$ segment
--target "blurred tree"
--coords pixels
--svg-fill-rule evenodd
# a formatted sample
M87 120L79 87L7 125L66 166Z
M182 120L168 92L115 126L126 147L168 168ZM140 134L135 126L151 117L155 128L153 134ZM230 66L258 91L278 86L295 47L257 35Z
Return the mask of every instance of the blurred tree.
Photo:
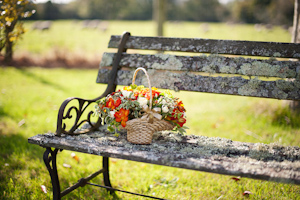
M220 3L219 0L167 0L166 16L167 20L194 21L205 21L209 22L230 21L249 23L261 23L279 25L292 25L294 0L234 0L225 5ZM153 0L83 0L74 0L67 4L55 4L50 1L42 4L37 4L37 15L34 15L35 19L91 19L116 20L152 20Z
M34 11L36 10L27 10L27 7L31 4L31 0L0 0L0 5L1 9L0 14L0 53L5 48L4 62L8 62L12 61L13 51L13 46L20 37L21 35L25 33L22 22L20 22L20 19L29 17L36 12Z
M220 4L218 0L208 0L210 1L204 0L188 0L184 5L184 12L187 20L198 21L214 22L219 21L217 17L218 16L217 12L217 8L221 5Z
M118 18L122 19L131 20L150 20L152 17L152 4L153 6L152 0L142 0L144 1L138 0L127 0L126 5L124 8L125 9L120 9L119 13Z
M260 23L280 25L292 25L293 18L294 0L236 0L234 3L231 11L233 20L246 23Z
M46 20L55 20L60 18L60 11L58 6L57 5L52 3L51 1L47 1L44 5L43 15L43 19Z

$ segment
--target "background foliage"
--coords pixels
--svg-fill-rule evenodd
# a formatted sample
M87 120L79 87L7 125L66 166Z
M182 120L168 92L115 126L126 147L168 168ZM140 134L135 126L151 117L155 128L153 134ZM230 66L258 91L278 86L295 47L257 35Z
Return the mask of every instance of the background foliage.
M34 13L35 13L35 10L26 11L27 7L32 3L28 0L2 0L4 1L0 1L0 6L1 10L0 15L0 53L5 47L5 61L11 61L13 52L12 48L13 46L20 37L25 31L23 27L23 23L19 22L20 20L21 19L29 17Z
M292 25L294 6L294 0L235 0L227 4L222 4L217 0L167 0L167 20L194 21L217 22L222 22L227 21L249 23L262 23L280 25ZM44 4L36 4L37 15L33 15L31 19L45 20L66 19L87 19L118 20L151 20L153 11L152 10L153 0L122 0L121 2L117 0L84 0L86 1L75 0L68 4L55 4L50 1Z

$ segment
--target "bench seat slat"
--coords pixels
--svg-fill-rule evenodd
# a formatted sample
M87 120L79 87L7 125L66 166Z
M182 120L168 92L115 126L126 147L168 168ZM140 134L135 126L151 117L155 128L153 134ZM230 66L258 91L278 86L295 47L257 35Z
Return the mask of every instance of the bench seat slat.
M112 134L103 133L98 131L90 134L97 138L92 138L87 135L77 136L64 136L58 137L51 133L34 136L28 139L28 143L36 144L45 147L51 147L109 157L129 160L148 163L187 169L216 173L221 174L246 177L265 180L289 183L300 184L300 169L299 167L300 161L299 157L300 151L299 147L278 147L270 145L247 143L237 142L222 138L212 138L200 136L183 136L176 142L166 139L166 137L163 143L159 140L154 139L152 145L133 145L126 141L126 137L123 133L117 138L110 140ZM264 151L259 150L262 146Z
M160 88L178 90L192 91L214 93L236 95L281 99L294 100L300 100L300 81L290 81L284 80L268 81L264 81L256 79L245 79L241 77L225 77L217 76L219 77L197 75L191 72L177 73L169 71L148 70L149 77L153 86ZM116 82L119 85L130 85L132 81L133 71L131 70L119 70ZM98 74L97 83L108 83L110 69L103 68L100 69ZM147 81L145 77L139 78L139 73L136 79L136 85L147 85Z
M130 36L124 48L130 49L134 49L166 51L175 51L188 52L203 53L226 54L238 55L257 56L273 57L292 58L300 58L300 44L290 43L264 42L249 41L227 40L199 39L201 38L179 38L157 37L152 37ZM121 36L113 35L110 40L108 47L111 48L118 48L118 46Z
M176 70L181 71L203 72L212 73L237 74L249 76L262 76L267 77L290 78L298 78L300 81L300 62L296 62L272 60L268 60L246 59L241 57L233 58L216 55L212 55L208 56L204 55L200 56L179 56L164 54L153 55L145 54L128 54L124 53L118 66L135 68L142 67L148 69ZM115 53L103 53L102 60L100 66L105 67L112 66L113 60L116 55Z

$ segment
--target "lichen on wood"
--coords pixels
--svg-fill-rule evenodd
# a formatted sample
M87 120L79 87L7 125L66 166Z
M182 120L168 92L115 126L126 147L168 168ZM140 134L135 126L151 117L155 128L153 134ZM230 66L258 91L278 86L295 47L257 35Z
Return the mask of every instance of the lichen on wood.
M114 54L104 53L103 52L102 58L100 63L100 67L111 66L112 66Z
M160 58L166 62L164 63L154 62L150 64L152 69L157 69L174 70L181 70L183 65L184 64L173 55L163 54L156 54L155 56Z
M239 142L224 138L190 135L186 136L167 131L154 133L152 144L148 145L137 145L129 143L126 139L126 133L122 133L119 137L115 137L111 134L102 130L97 131L82 135L74 136L63 135L58 137L51 133L35 136L28 139L29 143L41 145L43 147L51 147L110 157L162 165L209 172L231 175L247 177L258 179L289 183L300 184L300 147L282 146L277 143L269 144Z
M200 75L190 72L184 72L180 73L175 71L164 71L152 69L148 69L149 74L152 85L159 88L178 90L193 91L213 93L260 97L280 99L300 100L300 83L296 80L285 80L269 81L261 80L258 78L253 78L249 80L242 77L238 77L236 76L232 77L216 76L218 77ZM119 70L116 82L116 84L125 85L130 85L132 80L133 70ZM108 75L111 70L103 68L98 71L99 72L97 80L98 83L108 83ZM136 79L136 84L141 85L147 85L146 77L139 78L139 74Z
M240 73L245 75L260 76L274 77L278 77L278 76L282 78L291 77L296 77L296 70L292 70L285 66L286 67L281 67L280 65L276 65L261 61L255 61L255 62L243 64L239 70ZM277 62L275 61L274 61L272 62Z
M239 55L258 56L264 56L268 57L270 56L286 58L300 58L300 45L293 43L263 42L251 41L223 40L206 39L198 38L178 38L156 37L149 37L131 36L128 40L126 44L125 48L130 49L142 49L164 51L178 51L187 52L204 53L227 54ZM112 35L108 47L111 48L118 48L118 44L122 36L116 36Z
M247 84L244 84L243 86L238 89L238 93L241 95L247 96L257 94L261 83L263 81L259 80L256 76L254 79L250 79Z
M237 74L249 76L280 77L279 78L300 78L300 62L296 61L261 60L247 58L237 57L232 58L223 56L217 54L194 56L178 56L166 54L142 55L144 54L128 54L124 53L119 65L122 67L128 67L132 68L143 67L147 69L175 70L178 71L203 72L207 72L211 74L219 73L228 74ZM100 63L102 67L112 66L114 54L112 53L105 53L103 56L104 61Z

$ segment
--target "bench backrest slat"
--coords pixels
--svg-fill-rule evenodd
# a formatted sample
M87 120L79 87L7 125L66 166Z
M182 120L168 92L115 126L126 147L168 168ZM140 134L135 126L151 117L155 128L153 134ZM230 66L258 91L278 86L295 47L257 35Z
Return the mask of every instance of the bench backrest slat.
M300 100L300 62L296 58L300 58L300 44L267 42L238 41L224 40L196 39L156 37L143 37L129 36L128 40L124 43L126 49L169 51L196 52L195 56L189 56L164 54L155 52L152 54L130 53L123 53L119 54L120 62L118 62L119 69L115 83L117 85L131 85L133 73L136 68L141 67L147 69L152 85L158 88L203 92L234 95L269 98L293 100ZM109 83L108 77L117 54L115 53L104 53L100 65L97 81L97 83ZM121 36L112 36L108 46L111 48L117 48L120 42ZM145 77L137 75L136 84L148 85ZM257 56L270 57L268 58L246 58L237 55ZM218 54L232 54L235 56L220 55Z
M228 40L215 40L211 39L189 38L178 38L156 37L148 37L130 36L126 44L125 48L130 49L154 50L163 51L176 51L187 52L202 53L225 54L237 55L256 56L274 57L287 58L300 58L300 44L294 43L263 42L250 41ZM112 35L108 47L111 48L118 48L118 46L121 36Z
M141 67L148 69L183 71L196 72L204 72L212 74L218 73L229 74L235 74L249 76L278 77L276 78L300 78L300 62L279 61L275 59L262 60L238 57L233 58L216 55L212 55L208 56L204 55L195 57L187 56L178 56L166 54L147 55L139 54L129 54L123 53L119 66L124 67L136 68ZM112 66L113 60L115 53L104 53L102 57L101 67L107 67Z
M178 73L170 71L166 71L148 70L148 72L152 85L159 88L170 89L177 91L178 90L192 91L234 95L258 97L281 99L300 100L300 81L295 81L291 82L283 80L269 81L264 81L257 79L245 79L241 77L224 77L204 76L191 73ZM129 70L119 70L116 82L117 85L130 85L132 81L133 71ZM110 69L101 68L99 71L97 83L108 83ZM146 78L138 75L135 82L138 85L143 85L147 86L147 82Z

